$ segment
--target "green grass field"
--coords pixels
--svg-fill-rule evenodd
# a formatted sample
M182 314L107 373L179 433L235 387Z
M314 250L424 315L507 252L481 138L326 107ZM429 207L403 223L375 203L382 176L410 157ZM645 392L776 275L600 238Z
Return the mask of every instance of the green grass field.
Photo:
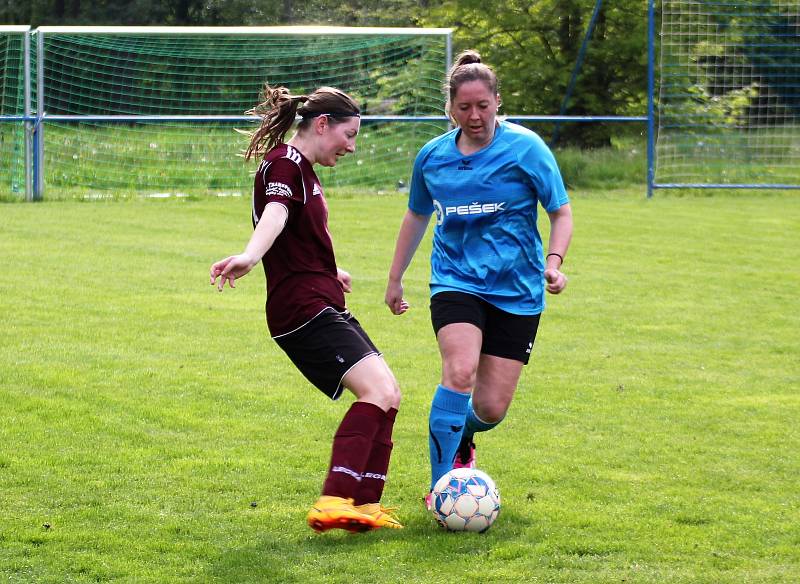
M250 231L247 199L141 200L0 205L0 309L4 322L0 349L0 582L333 582L788 583L800 581L800 318L800 196L785 194L644 197L640 187L621 191L574 191L575 237L565 268L571 280L565 295L550 298L533 356L506 422L479 438L479 465L496 479L504 501L497 524L486 535L445 533L437 527L419 502L427 485L427 409L439 372L438 354L427 316L427 243L405 279L412 312L394 318L382 304L386 273L405 201L401 195L365 196L332 192L328 201L339 263L355 277L349 303L392 366L404 391L385 503L397 505L406 529L353 536L343 533L315 534L304 525L305 512L319 493L333 433L350 400L332 404L305 382L266 334L263 315L263 274L256 272L222 295L206 282L210 262L242 248Z

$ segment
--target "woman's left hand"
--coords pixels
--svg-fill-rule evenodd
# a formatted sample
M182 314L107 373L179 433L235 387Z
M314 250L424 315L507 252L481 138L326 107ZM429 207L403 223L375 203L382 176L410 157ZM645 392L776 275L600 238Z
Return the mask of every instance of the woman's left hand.
M562 292L566 286L568 280L567 276L558 269L552 268L550 269L545 269L544 276L547 283L546 288L547 291L552 294L558 294Z
M352 290L352 279L351 275L347 272L341 269L337 268L337 280L341 283L344 293L350 293Z

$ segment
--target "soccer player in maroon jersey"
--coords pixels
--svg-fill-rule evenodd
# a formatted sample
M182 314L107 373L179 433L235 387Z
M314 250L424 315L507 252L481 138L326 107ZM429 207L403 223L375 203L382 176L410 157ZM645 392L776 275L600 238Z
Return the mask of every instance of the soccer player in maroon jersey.
M271 335L305 377L334 401L347 387L356 397L334 436L331 459L321 495L307 515L308 525L319 532L338 527L356 533L381 527L402 528L400 522L380 503L391 454L393 425L401 397L397 381L381 355L355 317L346 308L344 293L351 290L351 275L337 267L327 223L328 210L314 165L335 166L339 157L354 152L360 125L360 110L352 98L335 88L323 87L306 96L292 96L287 88L264 86L263 102L249 112L263 117L261 125L253 134L245 158L262 157L255 178L252 212L253 233L244 251L212 264L209 279L222 291L226 282L233 289L237 279L247 274L260 260L267 278L266 318ZM295 135L284 144L284 138L298 115L300 119Z

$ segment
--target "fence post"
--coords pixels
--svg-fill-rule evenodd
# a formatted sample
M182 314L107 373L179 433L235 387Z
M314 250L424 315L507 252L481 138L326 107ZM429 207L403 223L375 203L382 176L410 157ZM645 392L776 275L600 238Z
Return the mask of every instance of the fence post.
M37 30L36 37L36 63L37 67L36 84L36 117L33 128L33 200L42 200L44 189L44 144L43 135L44 129L43 125L44 111L44 34Z
M31 201L33 197L33 171L32 164L33 152L32 137L33 125L30 119L32 115L31 104L31 78L30 71L31 67L30 48L30 39L31 31L24 32L23 45L23 83L24 107L23 111L26 119L23 124L25 168L25 197L26 201Z
M647 198L651 198L653 194L655 153L655 143L654 96L655 85L654 81L655 67L655 0L648 0L648 74L647 129Z

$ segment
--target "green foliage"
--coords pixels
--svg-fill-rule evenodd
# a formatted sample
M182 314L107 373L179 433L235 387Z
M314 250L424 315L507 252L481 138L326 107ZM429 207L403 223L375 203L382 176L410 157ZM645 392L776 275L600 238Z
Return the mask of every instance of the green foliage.
M444 115L444 101L441 95L432 99L430 87L440 85L444 72L443 64L429 59L414 58L409 60L400 70L391 75L380 69L373 70L370 75L377 90L372 106L367 109L367 113L389 115Z
M252 0L98 0L91 2L76 0L35 0L13 3L5 1L0 4L0 22L11 24L50 25L126 25L131 26L154 25L181 26L233 26L252 25L256 26L306 24L357 26L413 26L410 15L418 3L407 0L351 0L344 2L336 0L283 0L272 2Z
M568 189L599 189L603 190L624 188L642 184L646 177L646 145L643 139L624 139L607 148L585 149L572 146L555 150L555 154L565 183Z
M698 23L696 10L674 1L669 7L673 27L681 23L679 44L668 38L662 55L663 63L670 75L662 82L663 106L671 120L685 112L696 112L704 124L712 128L736 125L745 128L766 124L796 123L800 103L795 90L800 79L796 65L797 56L793 40L797 33L790 7L784 4L768 2L755 9L749 4L732 4L715 12L710 10L706 23Z
M87 2L76 0L33 0L0 5L0 21L19 24L172 25L259 25L304 24L366 26L420 26L453 27L456 51L476 47L500 75L504 112L511 114L557 114L565 106L565 115L643 115L646 107L646 45L647 3L636 0L604 2L572 95L566 103L566 91L596 0L497 0L489 3L482 0L323 0L264 2L257 0L167 0L130 0ZM696 98L713 107L742 109L741 91L750 87L745 121L751 124L751 118L797 120L800 101L794 88L800 83L794 61L796 57L785 41L796 34L793 14L779 1L760 5L769 15L767 23L755 24L750 3L733 3L708 22L707 32L717 26L728 35L727 40L707 44L691 31L682 33L685 44L698 43L692 50L700 79L687 79L686 85L695 89L678 92L689 108L694 107ZM593 148L610 145L625 130L610 124L577 124L561 127L560 144ZM410 83L410 95L394 96L404 109L415 108L413 74L410 69L393 81L405 90ZM742 50L734 57L721 58L722 44L741 43ZM369 104L379 109L387 104L385 99ZM437 85L443 81L443 73L435 72ZM741 76L744 70L750 71L747 81ZM670 9L678 12L684 8L677 4ZM741 93L723 96L730 91Z
M519 0L502 0L487 3L480 0L427 0L421 3L408 0L350 0L346 1L318 0L263 3L255 0L210 1L180 0L158 3L151 0L123 0L119 2L79 3L34 0L0 12L0 20L28 24L237 25L315 24L361 26L432 26L454 28L456 50L476 47L499 74L505 113L520 114L558 114L594 5L594 0L542 0L532 3ZM646 3L632 0L621 0L604 4L576 85L565 112L571 115L642 115L645 104L646 56ZM617 128L606 125L581 124L566 128L561 134L562 143L594 147L609 145ZM403 107L414 108L413 70L409 69L394 82L402 86L412 84L411 95L391 98L404 100ZM444 81L444 71L433 71L437 87Z
M382 301L387 269L406 198L332 194L328 203L338 259L355 277L349 304L393 368L404 391L385 503L399 506L405 529L355 536L312 533L304 524L305 513L319 491L334 431L349 402L331 403L309 386L266 334L263 317L264 277L255 272L221 295L207 284L209 262L241 248L250 232L248 201L228 199L3 205L0 244L0 311L5 317L0 347L0 580L11 583L122 582L350 583L481 582L756 584L800 581L800 493L798 363L800 319L796 307L800 199L791 195L678 198L666 195L647 201L641 187L624 191L592 191L572 195L577 229L565 268L571 282L564 295L550 297L531 364L526 367L510 414L500 427L479 437L478 461L502 489L503 509L496 525L485 535L443 533L420 505L427 478L427 412L439 372L439 358L427 311L427 237L404 280L412 311L401 317L391 317Z
M428 26L455 26L455 46L457 51L469 48L478 49L486 62L495 68L499 78L504 112L512 114L554 114L559 112L595 2L591 0L543 0L534 3L511 0L487 3L480 0L446 0L420 19ZM565 113L569 115L643 115L646 97L646 7L644 3L626 0L604 4L572 96ZM610 145L613 129L607 126L581 124L561 133L565 142L591 146Z
M703 122L709 126L721 130L733 127L747 127L747 112L753 100L758 94L758 84L754 82L746 86L730 90L716 95L711 93L707 87L697 84L687 87L688 98L692 103L692 108L696 110L698 116L702 116ZM701 130L706 134L709 130L707 126ZM691 128L687 128L686 132L691 132Z

